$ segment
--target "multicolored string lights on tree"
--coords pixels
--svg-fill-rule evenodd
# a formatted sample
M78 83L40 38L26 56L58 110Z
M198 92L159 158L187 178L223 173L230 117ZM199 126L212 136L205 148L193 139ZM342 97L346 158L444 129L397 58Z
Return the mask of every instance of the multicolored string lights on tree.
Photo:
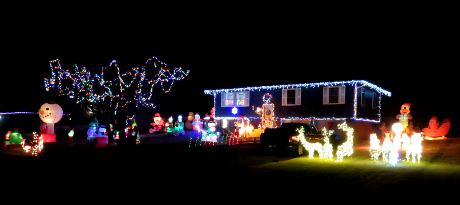
M92 111L110 110L116 115L120 109L127 109L138 108L139 106L150 107L156 106L151 102L155 85L159 84L164 93L170 92L175 81L182 80L189 74L189 70L184 70L180 67L176 67L171 71L166 63L162 62L156 57L152 57L147 60L144 66L140 67L135 67L126 72L122 72L118 65L117 61L113 60L108 67L103 67L98 74L94 74L85 67L80 67L74 64L73 69L63 69L59 60L54 60L50 61L51 75L49 78L44 78L45 89L50 92L54 92L60 96L67 96L71 99L76 100L77 104L83 104Z

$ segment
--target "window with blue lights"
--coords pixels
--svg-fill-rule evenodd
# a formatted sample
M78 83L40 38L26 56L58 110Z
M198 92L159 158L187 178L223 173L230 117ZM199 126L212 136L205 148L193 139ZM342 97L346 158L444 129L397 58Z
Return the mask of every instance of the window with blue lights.
M222 100L221 107L233 107L235 105L234 100L234 93L222 93Z
M221 107L248 107L249 105L249 92L245 91L247 92L236 92L226 93L222 93L221 102Z

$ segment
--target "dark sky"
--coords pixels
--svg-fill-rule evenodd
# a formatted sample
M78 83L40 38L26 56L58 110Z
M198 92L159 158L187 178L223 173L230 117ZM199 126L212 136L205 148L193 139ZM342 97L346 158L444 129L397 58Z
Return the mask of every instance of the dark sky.
M456 100L457 76L454 71L458 68L458 33L448 12L439 11L435 14L426 10L414 13L404 10L390 12L382 11L375 14L372 9L362 13L344 10L339 13L327 9L313 13L311 9L282 9L275 6L269 9L254 7L229 8L220 10L183 10L158 13L160 7L147 12L128 8L129 12L99 8L87 9L63 9L57 14L47 10L25 12L24 21L17 15L11 15L3 28L2 62L0 111L13 111L20 110L35 111L47 99L41 80L48 75L48 61L59 57L63 65L69 66L75 63L97 69L108 64L113 59L117 59L122 67L130 67L143 64L148 57L155 55L172 65L179 65L192 71L189 78L176 84L173 93L159 101L162 106L180 105L180 111L200 111L207 108L207 99L201 96L203 89L277 84L360 79L367 80L393 92L393 97L384 104L384 115L391 116L398 114L400 105L407 101L413 103L413 116L420 116L418 120L427 123L431 115L453 118L454 128L460 115Z

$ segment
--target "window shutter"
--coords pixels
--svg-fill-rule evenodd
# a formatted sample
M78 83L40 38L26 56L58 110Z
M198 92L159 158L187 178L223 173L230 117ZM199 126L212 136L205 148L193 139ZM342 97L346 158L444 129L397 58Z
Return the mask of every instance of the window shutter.
M297 88L296 91L295 105L301 105L301 88Z
M323 104L329 104L329 88L327 87L323 87Z
M282 91L282 106L286 106L287 104L287 91L288 90L284 89Z
M249 102L250 96L250 92L245 92L245 105L247 108L250 104Z
M345 100L346 88L345 86L340 86L339 89L339 104L345 104Z

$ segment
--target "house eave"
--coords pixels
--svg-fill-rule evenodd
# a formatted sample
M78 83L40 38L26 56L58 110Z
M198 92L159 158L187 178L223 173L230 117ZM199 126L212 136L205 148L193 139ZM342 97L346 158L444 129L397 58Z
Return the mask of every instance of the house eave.
M348 81L342 81L326 82L310 83L292 84L278 85L264 86L246 87L242 88L222 89L208 90L204 90L204 93L210 95L215 95L221 93L235 92L250 91L271 90L278 89L282 89L305 88L313 88L325 86L329 86L352 85L360 85L368 87L386 96L391 97L391 92L384 89L376 85L364 80L352 80Z

